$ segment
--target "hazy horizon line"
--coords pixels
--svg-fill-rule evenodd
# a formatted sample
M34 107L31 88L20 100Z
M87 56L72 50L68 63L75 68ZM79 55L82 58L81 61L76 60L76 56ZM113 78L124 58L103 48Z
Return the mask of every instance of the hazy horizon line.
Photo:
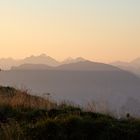
M5 59L10 59L17 60L18 61L23 60L30 57L36 57L43 56L43 55L47 57L50 57L59 62L64 62L62 61L71 60L69 59L74 60L75 60L79 58L84 59L88 61L98 62L105 63L121 62L130 63L135 60L139 58L140 58L140 57L136 57L129 61L123 60L118 60L112 61L114 60L110 61L107 61L109 62L97 60L97 57L94 61L94 59L90 59L82 56L77 56L75 57L69 56L65 58L61 59L61 60L49 55L46 54L48 53L41 53L40 54L36 54L36 55L34 54L28 55L20 58L16 58L12 56L6 57L0 57L0 60Z

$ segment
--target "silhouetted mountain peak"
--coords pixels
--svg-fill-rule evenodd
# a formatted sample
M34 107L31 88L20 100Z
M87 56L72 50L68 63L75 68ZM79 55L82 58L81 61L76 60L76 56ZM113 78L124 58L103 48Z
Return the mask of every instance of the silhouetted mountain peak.
M78 57L74 60L81 61L85 61L87 60L81 57Z
M46 58L50 57L45 54L41 54L37 56L33 55L30 56L23 59L25 60L30 59L28 60L32 59L45 58Z
M55 66L59 65L59 62L53 58L49 56L46 55L46 54L42 54L38 56L31 55L33 56L28 57L23 60L23 63L37 64L45 64L51 66Z
M69 57L63 61L62 64L67 64L81 62L85 61L87 60L81 57L74 58L70 57Z
M41 56L39 57L49 57L44 53L43 53L39 55Z
M140 64L140 58L137 58L132 61L131 60L131 64Z

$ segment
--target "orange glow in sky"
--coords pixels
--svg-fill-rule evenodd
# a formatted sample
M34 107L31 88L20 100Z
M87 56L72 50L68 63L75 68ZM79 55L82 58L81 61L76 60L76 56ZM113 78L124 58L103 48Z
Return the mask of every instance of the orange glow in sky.
M105 62L109 62L117 60L129 61L140 56L140 1L136 0L87 0L77 0L75 3L75 0L17 0L13 1L9 0L0 1L0 57L5 57L22 58L33 54L37 55L41 53L45 53L59 60L61 60L69 56L74 57L81 56L93 60Z

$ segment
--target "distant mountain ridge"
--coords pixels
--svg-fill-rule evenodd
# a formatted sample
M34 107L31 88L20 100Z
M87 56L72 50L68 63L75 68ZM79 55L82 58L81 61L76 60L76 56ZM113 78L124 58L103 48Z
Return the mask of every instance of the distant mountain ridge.
M60 62L49 56L45 54L40 54L42 55L36 56L32 55L32 56L27 57L23 59L18 60L11 58L4 58L0 59L0 68L5 70L9 70L13 67L17 67L21 65L28 64L40 64L47 65L52 67L61 65L62 64L66 64L80 62L86 61L87 60L81 57L75 58L75 59L73 58L69 59L71 58L65 60L61 62Z
M131 60L131 64L139 64L140 66L140 58L137 58L132 61Z
M100 63L89 61L84 61L82 62L78 62L66 64L63 64L58 66L52 67L47 65L41 64L24 64L16 67L12 67L12 70L55 70L70 71L120 71L120 69L114 66L108 65L109 64Z
M24 69L28 70L35 69L53 69L62 70L60 69L67 70L89 70L87 71L95 69L98 70L105 69L105 66L107 70L108 69L107 64L106 65L105 63L103 68L103 63L96 63L83 58L82 57L72 58L70 57L61 62L56 60L53 58L45 54L43 54L36 56L34 55L27 57L23 59L18 60L11 58L4 58L0 59L0 69L4 70L17 69ZM111 65L119 68L123 70L125 70L133 73L139 76L140 76L140 58L138 58L130 62L127 62L117 61L109 64L111 68ZM102 68L98 65L98 64L102 64ZM94 66L93 67L93 62L94 64ZM56 67L58 68L53 68ZM85 62L87 63L84 63Z
M5 70L9 69L13 66L17 66L21 64L19 60L16 60L12 58L3 58L1 59L0 60L0 68Z
M45 64L51 66L56 66L60 64L60 62L59 62L53 58L49 56L46 55L46 54L42 54L38 56L35 56L33 55L22 60L23 62L21 63L27 64L25 63L36 64Z
M53 69L53 67L43 64L23 64L19 66L15 66L10 69L12 70L48 70Z
M77 71L112 71L117 70L119 71L120 69L118 68L107 64L94 62L90 61L83 61L85 62L80 62L67 64L61 65L56 68L56 69L61 70L69 70L74 71L72 70Z
M67 64L74 63L87 61L87 60L81 57L78 57L74 59L75 58L70 57L68 58L63 61L62 60L62 64Z
M138 58L130 62L125 62L119 61L111 63L111 65L115 66L124 70L126 70L140 76L140 58Z

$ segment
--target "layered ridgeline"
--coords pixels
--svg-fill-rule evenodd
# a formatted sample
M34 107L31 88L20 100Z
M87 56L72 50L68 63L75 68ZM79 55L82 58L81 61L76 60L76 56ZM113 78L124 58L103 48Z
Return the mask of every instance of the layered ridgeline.
M32 90L32 94L42 95L49 92L49 98L55 99L55 100L60 102L64 100L67 101L67 100L84 106L87 104L94 104L97 110L101 112L113 112L119 116L126 114L128 112L135 116L140 116L140 79L136 76L128 72L107 64L91 62L92 61L82 61L74 63L65 64L53 67L47 65L37 64L25 64L18 67L14 67L11 71L0 71L0 85L8 85L20 87L25 87Z
M56 66L59 65L59 62L53 58L49 56L45 55L47 54L42 54L38 56L31 55L33 56L30 56L23 59L18 60L11 58L6 58L0 59L0 68L5 70L9 69L8 70L12 68L10 67L17 66L28 63L35 64L43 64L52 66Z
M125 70L126 70L135 74L138 76L140 76L140 58L138 58L130 62L123 62L119 61L111 63L111 65L113 65Z
M12 68L10 67L15 67L25 64L39 64L51 66L57 66L63 64L67 64L71 63L80 62L86 61L85 59L80 57L76 58L72 58L70 57L61 62L56 60L52 57L49 56L45 54L40 54L42 55L36 56L32 55L32 56L27 57L23 59L18 59L8 58L4 58L0 59L0 68L4 70L8 70Z

